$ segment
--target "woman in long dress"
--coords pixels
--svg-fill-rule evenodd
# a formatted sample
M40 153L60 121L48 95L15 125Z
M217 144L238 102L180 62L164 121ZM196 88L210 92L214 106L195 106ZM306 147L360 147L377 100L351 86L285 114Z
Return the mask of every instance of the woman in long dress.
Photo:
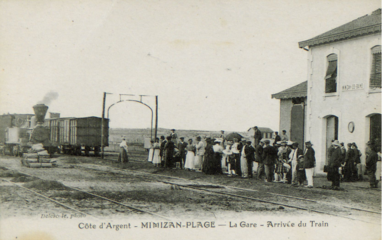
M243 146L241 150L240 159L240 163L241 175L243 178L247 178L249 177L248 170L248 165L247 156L245 152L246 148L248 147L246 141L244 140L243 142L242 140Z
M206 139L207 144L205 148L204 159L202 167L202 172L208 174L214 174L214 168L216 164L215 163L214 152L213 148L212 141L209 137L208 139Z
M128 154L127 156L128 150L128 146L126 142L126 140L124 137L122 141L120 144L119 154L118 158L118 162L121 162L122 164L122 168L126 168L125 167L128 162Z
M184 168L188 170L194 170L195 167L194 164L195 153L196 149L192 142L193 142L192 139L189 139L188 142L188 144L186 148L187 152L186 157L185 166Z
M202 170L203 160L204 160L205 146L203 142L202 143L201 138L199 135L196 139L196 152L194 160L194 164L195 170L199 170L200 171Z
M159 167L161 163L160 151L160 147L159 138L157 138L156 137L155 142L153 146L153 156L152 163L155 165L153 166Z
M214 170L214 174L222 174L222 162L223 156L222 158L223 152L223 147L221 145L222 140L218 139L214 141L216 142L215 143L213 147L214 155L214 159L215 165Z
M148 157L148 162L152 162L153 160L153 151L154 153L153 147L153 143L154 143L151 139L150 144L151 146L149 150Z

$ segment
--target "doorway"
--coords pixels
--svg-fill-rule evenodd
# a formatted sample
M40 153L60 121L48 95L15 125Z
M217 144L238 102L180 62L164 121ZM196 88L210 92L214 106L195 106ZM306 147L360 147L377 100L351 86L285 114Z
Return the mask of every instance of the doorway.
M290 136L290 140L299 144L300 148L303 148L304 140L304 108L302 104L298 104L300 105L295 105L292 107L291 114L291 125Z
M380 143L381 137L381 114L372 114L374 115L370 116L370 127L369 132L370 130L369 140L373 142Z
M338 140L338 117L332 115L326 118L326 159L325 164L328 164L329 157L328 154L328 150L331 145L333 140Z

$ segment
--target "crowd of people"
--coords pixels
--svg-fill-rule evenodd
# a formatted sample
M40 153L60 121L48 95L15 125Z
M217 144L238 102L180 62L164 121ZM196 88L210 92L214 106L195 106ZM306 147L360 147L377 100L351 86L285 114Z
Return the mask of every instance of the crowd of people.
M300 147L298 143L290 141L284 129L280 136L276 131L273 143L268 139L262 139L262 134L258 128L254 127L253 141L243 138L239 135L227 138L223 130L218 138L203 137L189 138L186 142L184 137L178 138L174 128L167 137L162 136L154 140L148 154L148 161L153 163L156 167L173 168L178 168L190 171L198 171L207 174L225 174L230 177L237 176L244 178L254 178L268 182L275 182L288 183L294 186L304 186L308 188L313 188L313 176L316 165L315 152L310 141L305 142L305 147ZM328 161L324 168L324 172L327 172L327 179L333 183L328 188L339 190L341 181L353 181L362 180L361 163L360 159L361 153L355 143L349 143L347 149L337 140L333 140L328 152ZM366 159L366 168L371 187L377 187L379 177L376 177L376 166L381 151L378 145L369 142ZM127 143L123 140L121 144L121 162L127 155ZM255 172L253 166L253 162L258 164Z

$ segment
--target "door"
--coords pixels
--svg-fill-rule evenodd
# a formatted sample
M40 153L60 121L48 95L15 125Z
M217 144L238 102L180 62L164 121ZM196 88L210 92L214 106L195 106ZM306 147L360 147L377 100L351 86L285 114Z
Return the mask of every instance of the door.
M290 132L291 136L290 135L290 140L298 143L300 148L303 148L304 138L304 109L303 105L295 105L292 107L291 114L291 128Z
M370 138L369 140L374 142L378 144L380 144L381 138L381 114L375 114L370 117Z
M332 143L332 141L338 139L338 117L334 116L330 116L326 118L327 125L326 123L326 159L325 164L327 164L329 159L328 158L328 150Z

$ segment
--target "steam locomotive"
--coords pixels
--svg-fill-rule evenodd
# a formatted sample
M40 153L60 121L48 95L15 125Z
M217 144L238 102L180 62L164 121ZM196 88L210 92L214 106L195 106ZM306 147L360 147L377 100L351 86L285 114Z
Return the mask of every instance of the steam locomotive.
M50 154L61 151L64 153L81 155L83 150L87 156L93 150L95 155L99 155L101 144L101 133L102 119L98 117L74 118L58 118L44 119L49 106L42 104L38 104L33 107L35 114L14 114L0 115L0 145L3 154L9 154L15 156L22 156L23 153L27 153L33 144L42 144L44 148ZM104 146L108 146L108 119L104 119Z

